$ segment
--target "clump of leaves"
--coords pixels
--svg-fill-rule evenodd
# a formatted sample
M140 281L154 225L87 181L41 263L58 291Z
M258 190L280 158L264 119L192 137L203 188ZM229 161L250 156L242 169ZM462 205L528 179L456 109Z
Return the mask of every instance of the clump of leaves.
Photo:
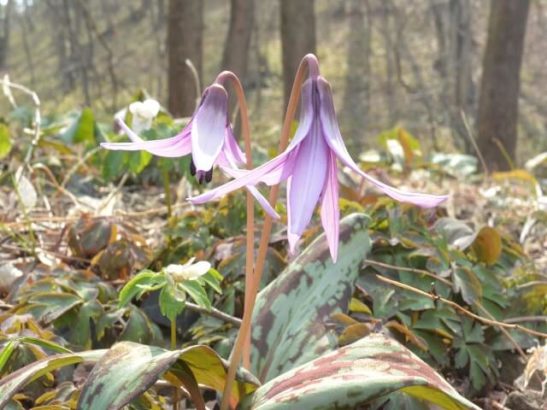
M38 278L23 285L13 296L17 303L10 313L20 315L29 315L45 326L52 325L56 333L64 338L72 345L85 348L109 344L116 340L132 340L152 343L156 343L162 338L158 327L150 321L140 309L133 305L121 308L116 305L117 293L110 284L88 274L76 271L57 269L45 277Z
M124 307L134 298L140 299L145 293L160 291L159 298L159 305L162 314L173 323L176 318L185 309L188 296L201 307L210 310L212 305L206 291L206 285L221 294L220 283L224 277L206 262L199 262L192 266L193 259L187 265L169 265L158 272L147 270L142 271L129 281L119 293L119 306ZM199 264L207 264L202 266Z
M473 228L461 221L445 217L440 217L433 211L425 211L404 205L395 205L387 201L378 201L371 214L370 236L373 242L372 250L359 281L360 288L366 292L363 299L370 306L374 317L382 320L397 338L406 343L419 355L444 370L455 367L461 375L467 374L471 382L470 393L476 393L488 386L494 385L499 377L499 367L500 339L506 338L497 328L483 325L461 315L451 307L410 291L396 288L377 279L375 274L380 274L431 294L440 296L466 307L477 314L500 320L506 317L513 302L510 291L503 281L524 257L517 244L499 230L491 227ZM524 349L532 343L533 339L519 338ZM393 325L395 319L400 326Z

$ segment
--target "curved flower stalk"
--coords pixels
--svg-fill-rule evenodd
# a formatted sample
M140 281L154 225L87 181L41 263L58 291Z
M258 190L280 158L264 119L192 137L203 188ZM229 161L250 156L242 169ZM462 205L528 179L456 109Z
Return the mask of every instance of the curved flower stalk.
M118 117L116 121L132 142L112 143L108 142L100 144L105 149L132 151L144 150L161 157L181 157L191 154L192 158L190 166L191 174L196 176L199 183L210 182L212 178L213 168L216 164L228 175L232 177L240 172L238 165L245 163L246 157L237 144L228 116L228 96L225 88L218 82L223 80L220 74L216 82L205 89L200 103L189 122L180 133L170 138L148 141L143 139ZM269 203L253 185L246 187L269 215L275 218L279 218L279 216Z
M314 55L305 56L309 70L309 77L301 87L301 111L299 125L291 142L285 151L271 160L249 172L240 172L238 178L196 197L188 198L192 203L199 204L216 199L232 191L244 186L261 182L271 186L287 180L288 239L291 252L294 252L297 242L310 221L317 203L321 201L321 218L328 242L332 259L336 262L339 238L339 213L338 198L339 186L337 178L337 160L357 173L394 199L427 208L435 206L446 200L447 196L440 196L402 191L379 181L361 170L348 153L341 135L335 113L332 95L329 83L319 75L319 67Z

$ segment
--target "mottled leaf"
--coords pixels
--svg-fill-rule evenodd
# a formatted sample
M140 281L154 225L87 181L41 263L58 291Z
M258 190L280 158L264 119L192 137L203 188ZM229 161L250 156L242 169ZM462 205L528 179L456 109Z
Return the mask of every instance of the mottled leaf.
M326 324L333 313L346 310L352 295L360 264L370 249L370 243L366 227L368 218L361 214L353 214L343 219L340 228L340 244L337 264L332 263L324 233L307 248L267 287L258 296L253 318L252 349L253 372L262 380L269 380L301 364L314 359L323 353L337 346L336 336L327 330Z
M168 351L158 347L142 345L129 342L123 342L115 345L103 356L93 369L83 387L78 403L78 409L119 409L144 392L157 381L157 380L179 357L180 351Z
M66 366L79 363L83 361L97 361L106 351L104 350L94 350L77 353L54 355L32 363L14 372L0 380L0 409L9 401L11 397L28 384L46 374L52 371L60 368Z
M480 409L472 403L458 394L454 388L424 362L407 349L395 341L381 334L374 334L349 345L325 354L319 358L291 370L277 377L260 387L242 403L242 410L320 409L349 408L356 408L393 392L398 391L449 410Z
M171 351L156 347L127 342L115 344L101 359L93 369L82 389L77 408L82 409L119 409L144 392L156 382L167 371L167 378L177 377L180 382L193 380L197 383L217 390L222 391L226 372L225 365L217 354L207 346L193 346L186 349ZM232 402L237 402L239 398L239 392L252 392L256 383L249 374L234 386ZM182 377L181 371L187 366L194 378ZM196 386L189 386L191 390L196 390Z

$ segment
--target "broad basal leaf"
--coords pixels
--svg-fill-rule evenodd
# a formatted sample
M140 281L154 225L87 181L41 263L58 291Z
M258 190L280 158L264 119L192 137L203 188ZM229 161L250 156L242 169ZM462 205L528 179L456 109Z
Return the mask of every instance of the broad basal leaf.
M402 345L382 334L374 334L349 345L328 353L310 362L289 371L277 377L260 387L242 403L242 410L320 409L357 408L396 391L401 392L448 410L480 409L458 394L455 389L430 367Z
M262 380L269 380L301 364L314 359L323 353L337 346L336 337L327 330L325 324L334 313L346 310L350 301L361 261L365 258L370 246L367 230L367 217L361 214L353 214L343 219L340 228L340 240L338 263L333 264L324 234L319 237L305 250L267 287L259 294L253 318L252 353L253 372Z
M186 349L170 351L157 347L138 344L130 342L123 342L115 345L101 359L93 369L83 387L77 409L119 409L144 392L165 374L165 378L172 380L175 376L181 383L192 382L222 391L226 374L226 365L213 350L206 346L193 346ZM236 403L240 399L239 392L248 393L253 391L258 383L249 373L243 374L239 373L237 382L232 391L232 402ZM197 385L187 386L190 391L198 392ZM196 397L196 402L201 401Z
M30 364L14 372L0 380L0 408L4 408L12 396L28 384L46 374L52 371L60 368L66 366L79 363L83 361L97 361L105 352L105 350L93 350L84 352L66 354L54 355Z

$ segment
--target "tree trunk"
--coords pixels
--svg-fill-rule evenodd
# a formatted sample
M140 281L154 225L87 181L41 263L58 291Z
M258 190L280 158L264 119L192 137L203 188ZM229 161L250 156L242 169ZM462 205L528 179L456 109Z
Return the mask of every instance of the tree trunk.
M30 73L30 82L33 89L36 87L36 82L34 62L33 60L31 48L29 41L27 30L27 24L30 20L27 15L28 15L28 7L23 11L25 18L20 18L21 36L22 36L23 48L25 55L28 69Z
M232 70L240 79L244 84L247 76L249 50L254 16L253 10L254 8L253 0L231 0L230 24L224 47L221 70Z
M10 31L10 26L11 14L14 2L9 0L2 6L0 6L0 25L1 23L0 32L0 72L5 71L6 69L8 54Z
M221 70L229 70L234 72L240 79L245 87L248 83L248 78L247 73L252 30L253 30L254 12L254 0L231 0L230 21L229 27L224 47ZM235 107L236 99L234 94L230 93L229 107L231 111ZM240 128L237 121L236 128Z
M370 62L371 44L371 32L370 17L368 0L351 0L348 19L349 28L347 58L347 68L344 103L342 111L347 114L346 128L349 135L346 139L350 152L356 153L363 148L364 138L363 132L367 123L370 97L370 80L371 66Z
M529 8L529 0L492 0L490 6L490 12L487 43L483 63L483 70L478 115L478 146L485 159L487 165L491 171L504 170L510 169L511 163L515 158L517 135L518 105L520 82L519 76L522 59L527 19Z
M461 113L468 115L475 111L476 97L475 87L472 80L472 60L473 52L471 8L470 0L450 0L446 2L439 2L435 0L430 0L436 31L436 37L438 52L438 59L435 65L443 84L440 94L440 100L443 105L444 121L457 136L455 140L459 147L466 152L470 153L472 148L464 121Z
M394 50L395 48L392 36L395 30L392 23L392 16L394 13L392 4L382 0L381 5L381 34L383 38L384 46L386 78L385 88L386 102L386 108L388 115L388 120L386 126L387 128L393 127L399 118L398 107L396 97L396 91L394 82L395 72Z
M281 24L282 57L283 67L284 91L284 107L288 106L287 105L291 90L294 77L301 59L307 54L316 52L315 16L314 11L314 0L280 0Z
M192 73L184 61L188 58L194 65L200 78L201 77L202 67L203 39L203 0L169 0L167 44L168 60L168 107L173 116L190 116L195 109L197 96L196 93L196 83Z

